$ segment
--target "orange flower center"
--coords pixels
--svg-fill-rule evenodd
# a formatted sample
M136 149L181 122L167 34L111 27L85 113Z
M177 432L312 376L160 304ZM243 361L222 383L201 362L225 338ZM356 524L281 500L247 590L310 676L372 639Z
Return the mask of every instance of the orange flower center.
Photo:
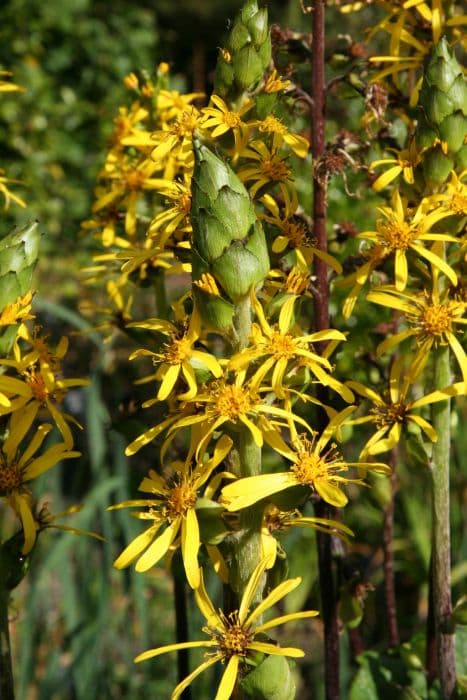
M284 222L282 228L284 233L287 237L292 247L302 247L307 245L308 241L304 225L300 222L289 219Z
M230 111L228 111L222 114L222 119L225 124L231 128L235 128L239 126L241 122L241 119L238 113Z
M383 405L377 405L369 411L374 415L376 424L379 429L397 424L398 423L403 425L407 411L407 407L405 403L401 401L399 402L393 403L389 401Z
M251 409L251 397L249 392L241 387L233 385L225 385L218 388L215 398L215 412L220 416L227 416L230 420L235 422L241 415L245 415Z
M277 156L273 155L271 157L267 158L261 162L261 171L268 180L278 182L287 180L290 176L290 170L284 161L284 160Z
M381 220L377 222L377 230L380 235L383 244L392 250L406 250L417 237L418 233L417 229L410 226L407 222L398 220L393 216L386 221Z
M293 336L274 331L268 346L269 351L277 360L282 358L287 359L294 357L296 349L295 340Z
M278 119L271 115L269 115L262 121L259 127L260 132L272 133L276 133L282 135L287 133L287 129Z
M438 305L434 304L425 308L419 322L421 327L426 335L435 336L440 336L451 330L451 326L454 314L453 304L442 304Z
M168 518L170 521L180 516L184 516L188 510L194 507L197 499L197 496L191 485L184 481L183 481L175 486L170 490L170 494L167 500Z
M11 493L11 492L19 489L22 484L22 470L15 464L8 464L4 462L0 463L0 494L3 495Z
M339 457L334 445L332 445L325 454L321 455L316 451L316 434L311 441L302 436L301 441L302 445L297 452L297 459L296 463L292 465L291 470L297 479L301 484L313 487L316 482L321 480L328 481L332 481L332 471L337 470L341 470L345 467Z
M184 111L178 120L176 121L171 130L171 132L180 138L182 138L186 135L192 134L197 127L198 123L198 118L193 111Z
M139 190L143 187L146 177L144 173L138 170L134 169L129 171L125 176L125 183L128 189L134 191Z
M42 375L34 370L30 370L26 376L26 381L28 385L31 389L34 396L40 403L45 404L50 394L50 393L46 386L45 381Z
M191 350L191 341L184 336L184 337L178 340L174 339L171 345L167 346L167 350L164 354L164 361L172 365L178 365L182 363L190 356Z
M228 660L234 655L244 657L247 655L249 645L254 638L254 634L243 626L238 617L238 611L231 613L226 617L220 610L220 616L222 620L224 627L223 631L213 630L206 627L204 631L208 633L215 639L224 658Z

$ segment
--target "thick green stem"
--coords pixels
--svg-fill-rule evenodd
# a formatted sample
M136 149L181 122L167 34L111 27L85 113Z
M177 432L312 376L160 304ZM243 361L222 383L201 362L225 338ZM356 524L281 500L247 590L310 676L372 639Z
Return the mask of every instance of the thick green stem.
M0 587L0 696L1 700L14 700L14 689L9 628L8 609L10 596L10 592Z
M451 593L450 530L450 507L449 488L450 466L450 399L432 405L432 423L438 435L438 440L433 446L431 463L433 527L432 536L432 583L437 646L438 666L443 697L447 700L453 696L456 680L453 630L449 627L452 610ZM435 361L435 388L447 387L451 382L448 346L440 346L436 352Z
M242 594L252 572L257 565L261 557L261 544L260 537L262 517L261 507L253 506L241 511L239 516L240 522L240 529L235 542L233 567L234 573L233 579L237 594ZM250 431L243 424L235 437L234 469L239 477L247 477L261 474L261 448L256 445ZM236 337L236 351L240 350L248 346L251 329L251 304L249 296L244 298L236 306L234 321L234 326ZM262 596L261 587L258 587L256 603L260 601Z

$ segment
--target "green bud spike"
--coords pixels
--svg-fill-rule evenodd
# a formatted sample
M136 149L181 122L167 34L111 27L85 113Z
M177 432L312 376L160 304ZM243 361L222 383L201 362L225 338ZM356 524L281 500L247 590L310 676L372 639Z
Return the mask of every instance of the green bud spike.
M423 173L427 182L430 184L441 184L445 182L454 165L454 160L443 153L440 147L435 147L425 154L424 153L422 168L423 166Z
M191 212L193 232L192 275L194 283L193 292L200 312L206 323L215 328L224 329L231 325L234 312L233 305L248 295L251 289L261 283L270 268L266 241L262 227L256 216L252 202L246 189L232 169L201 143L194 140L195 166L192 183L192 208ZM212 277L212 288L201 282L203 274Z
M232 60L236 84L243 90L255 86L263 76L263 69L262 62L255 47L252 44L245 46L236 53Z
M465 136L467 133L467 117L460 112L457 112L446 117L440 125L439 131L441 140L447 144L449 152L456 154L464 143Z
M7 234L0 242L0 312L8 305L13 303L31 289L33 272L37 261L39 248L40 238L36 222L32 222L20 229ZM0 356L5 356L11 348L16 335L17 325L12 325L4 328L0 333Z
M214 92L221 95L229 101L238 100L243 92L247 90L253 90L262 79L271 57L271 43L268 24L268 14L266 8L259 9L256 0L247 0L234 22L226 44L232 60L228 62L222 51L219 55L214 86Z

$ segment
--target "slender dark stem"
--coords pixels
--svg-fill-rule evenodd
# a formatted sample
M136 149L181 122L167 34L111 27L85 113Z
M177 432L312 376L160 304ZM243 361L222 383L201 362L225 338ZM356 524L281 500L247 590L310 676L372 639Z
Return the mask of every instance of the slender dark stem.
M326 215L327 211L326 190L326 178L318 177L317 166L325 151L325 0L315 0L313 4L312 49L312 84L311 88L312 106L312 128L313 184L313 234L316 241L316 247L323 251L327 251ZM326 700L339 700L340 695L339 680L339 641L337 607L337 595L333 572L332 560L331 537L319 533L317 537L318 545L318 556L323 620L324 624L325 688ZM316 256L314 262L314 272L316 277L314 306L315 324L315 331L329 329L329 291L327 264ZM317 505L317 514L321 517L332 517L332 511L324 502ZM325 423L324 415L320 420Z
M175 564L173 568L173 578L175 605L176 631L176 640L178 644L187 641L189 637L187 607L187 597L185 580L180 567ZM180 682L189 675L189 653L188 649L180 649L177 654L177 666L178 682ZM183 700L191 700L192 697L190 687L183 692Z
M389 646L398 646L400 641L397 617L397 612L394 573L393 533L394 527L394 499L397 487L396 465L397 465L398 450L396 445L391 451L389 461L392 471L390 479L390 498L384 513L383 540L383 545L384 561L383 565L384 571L384 587Z
M14 700L14 687L9 629L8 606L9 604L10 592L2 588L0 590L0 700Z

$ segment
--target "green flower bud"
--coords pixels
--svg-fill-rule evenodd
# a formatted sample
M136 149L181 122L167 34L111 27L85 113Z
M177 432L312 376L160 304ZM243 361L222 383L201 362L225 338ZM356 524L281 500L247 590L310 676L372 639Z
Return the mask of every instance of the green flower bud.
M224 329L231 325L235 304L250 293L251 288L261 283L270 268L266 241L262 227L256 216L253 205L247 190L232 169L205 146L195 141L195 166L192 183L192 208L191 212L193 233L192 270L194 296L204 320L213 327Z
M457 172L463 172L467 167L467 144L464 144L459 150L456 156L455 164Z
M255 46L259 47L267 41L269 35L268 18L268 14L266 8L263 8L255 13L247 23L247 27Z
M422 167L426 181L430 184L442 184L446 180L454 165L454 160L442 152L441 148L439 146L432 149L424 155Z
M24 296L31 289L33 272L37 261L40 241L40 235L37 229L37 222L33 222L5 236L0 242L0 312L8 305L14 303L18 297ZM16 336L17 324L4 327L0 332L0 353L3 357L8 353Z
M258 9L257 0L248 0L236 18L226 43L227 48L230 54L231 62L226 62L223 52L219 55L214 86L214 92L232 100L238 99L242 92L254 89L263 78L264 72L270 61L271 53L271 43L269 33L267 8Z
M467 133L467 117L460 112L457 112L446 117L440 125L439 131L441 140L447 144L449 152L456 154L464 143L465 134Z
M242 690L251 698L255 700L294 700L296 689L294 679L291 672L290 663L285 657L272 655L266 657L262 662L241 681Z
M263 68L262 61L257 51L252 44L245 46L236 53L232 60L236 84L243 90L255 86L263 76Z

